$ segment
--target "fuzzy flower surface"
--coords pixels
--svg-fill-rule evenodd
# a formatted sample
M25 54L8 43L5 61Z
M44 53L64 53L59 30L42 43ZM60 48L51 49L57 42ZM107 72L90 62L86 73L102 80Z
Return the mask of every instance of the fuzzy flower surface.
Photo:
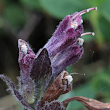
M83 33L83 24L82 16L83 14L88 12L92 10L97 10L97 8L95 7L91 8L88 9L84 10L83 10L79 12L75 12L75 13L71 15L67 15L60 23L58 27L51 38L49 40L45 45L44 48L46 48L49 54L49 56L51 60L52 64L53 74L56 74L60 72L64 69L69 65L73 64L74 63L80 59L84 52L83 48L83 44L84 40L81 37L89 34L94 35L94 33L92 32Z
M18 40L19 56L18 60L20 69L20 76L16 78L18 79L18 83L17 88L15 85L9 78L3 75L0 75L0 78L5 81L7 85L9 88L8 89L21 104L24 109L25 110L66 110L66 106L64 106L64 103L57 100L59 96L68 92L71 91L73 79L71 75L67 74L69 73L64 70L67 66L72 64L79 60L82 56L84 52L83 45L84 41L81 37L89 34L94 35L94 33L92 32L83 33L83 25L82 14L83 14L92 10L96 10L98 8L94 7L82 11L80 12L75 12L75 13L71 15L67 15L60 23L53 35L50 39L44 46L44 47L39 50L37 54L35 54L31 48L28 43L21 39Z

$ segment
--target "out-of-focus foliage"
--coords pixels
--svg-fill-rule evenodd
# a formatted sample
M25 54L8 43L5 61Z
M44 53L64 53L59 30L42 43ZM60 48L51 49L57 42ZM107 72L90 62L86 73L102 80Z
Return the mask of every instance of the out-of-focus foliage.
M16 37L18 34L29 21L33 13L37 15L39 12L43 17L44 21L42 22L41 20L41 23L37 29L40 27L42 27L41 31L45 32L48 35L52 28L52 21L51 19L55 19L53 21L57 21L58 22L66 16L66 15L92 7L97 7L97 11L92 11L88 13L83 15L84 25L84 31L91 31L91 30L95 32L95 36L82 36L85 40L85 53L81 60L74 65L68 67L67 70L69 73L73 72L82 73L86 73L86 75L85 76L79 75L74 75L73 78L74 78L73 85L73 90L69 93L59 98L61 101L67 98L74 96L84 96L89 98L93 98L101 100L105 102L110 102L110 49L110 0L15 0L0 0L0 40L4 37L7 32L7 30L11 32L7 38L6 39L19 39ZM82 110L81 108L83 105L77 102L73 102L68 105L68 110L74 110L72 109L79 110L77 109ZM4 59L0 57L0 64L1 66L2 62L5 67L9 59L7 58L5 62L1 60ZM1 52L4 56L8 55L8 57L11 56L10 59L14 57L10 55L10 53L14 53L16 51L12 51L8 54L4 54L6 53ZM4 42L0 42L1 46L5 48L12 48L15 46L5 46L1 44ZM42 24L45 21L46 26L42 25ZM35 33L31 33L31 34L35 34L36 38L38 37ZM11 38L12 34L16 38ZM13 43L17 44L17 40ZM7 53L11 50L6 50ZM8 69L9 74L11 74L12 70L11 73ZM49 19L48 23L46 20ZM46 30L46 32L44 31L42 30ZM2 51L1 47L0 50ZM42 40L44 39L39 39ZM17 51L17 46L16 49ZM17 59L16 62L17 64Z
M103 98L104 97L106 97L106 99L109 103L110 101L110 71L109 70L101 69L97 71L95 77L91 80L91 84L94 89L97 93L99 95ZM99 93L100 91L100 95Z
M53 0L55 1L49 0L44 1L46 0L39 0L39 2L41 5L42 9L43 9L53 16L60 19L61 17L61 19L65 17L66 15L71 14L74 12L81 10L82 10L86 7L87 9L87 6L84 1L76 0Z
M40 5L39 6L39 1L37 0L20 0L20 2L22 5L32 9L39 9Z
M109 36L108 31L107 31L110 26L110 11L109 3L110 5L110 0L90 0L18 0L17 2L13 2L5 0L2 0L0 6L1 4L1 10L0 12L3 11L3 17L7 22L16 27L22 26L26 22L26 18L29 14L30 12L27 10L33 10L38 11L36 10L42 11L42 12L50 15L56 18L61 19L65 17L66 15L71 14L77 11L78 11L91 7L96 7L96 5L98 9L96 13L95 11L89 13L89 14L84 15L84 19L90 19L92 23L93 29L95 30L96 34L96 39L100 46L104 41L108 41L109 43L110 39ZM90 39L91 41L91 38Z
M7 21L8 22L14 26L16 27L19 26L24 25L26 20L24 11L23 11L22 7L19 6L19 5L12 3L14 4L11 4L7 6L6 7L4 11L4 17Z

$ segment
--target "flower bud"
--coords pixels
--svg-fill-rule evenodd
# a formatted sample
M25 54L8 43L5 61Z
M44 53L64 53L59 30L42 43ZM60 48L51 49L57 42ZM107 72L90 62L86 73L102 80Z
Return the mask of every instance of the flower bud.
M22 81L26 81L27 79L27 82L31 71L31 70L34 60L35 56L34 52L32 50L26 42L20 39L18 41L19 55L19 59L18 60L21 71L21 75L23 79Z

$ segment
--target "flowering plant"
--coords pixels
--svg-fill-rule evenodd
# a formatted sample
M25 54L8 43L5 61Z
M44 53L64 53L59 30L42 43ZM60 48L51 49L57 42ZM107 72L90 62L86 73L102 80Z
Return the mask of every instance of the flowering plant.
M80 12L75 12L75 13L71 15L67 15L60 23L58 27L51 38L50 39L44 46L44 47L39 50L37 54L34 53L30 47L24 40L20 39L18 40L19 56L18 63L19 61L20 72L20 76L16 79L18 79L18 86L16 87L15 85L10 79L3 75L0 75L0 78L4 80L8 86L10 88L6 89L11 92L19 102L20 102L24 109L29 110L65 110L67 106L70 101L75 100L82 102L86 107L92 110L92 105L86 100L90 100L89 99L82 97L74 97L66 100L62 102L58 101L59 96L68 92L71 91L72 87L72 83L73 79L71 75L66 72L65 70L67 66L72 64L79 60L82 56L84 52L83 45L84 40L81 37L89 34L94 35L94 33L92 32L83 33L83 27L82 22L83 24L82 16L83 14L92 10L98 10L96 9L98 8L94 7L82 11ZM91 102L93 105L95 101L96 104L99 104L94 100L93 100L89 102ZM95 108L94 110L100 110ZM102 106L98 106L96 107L100 107ZM102 102L101 105L103 105Z

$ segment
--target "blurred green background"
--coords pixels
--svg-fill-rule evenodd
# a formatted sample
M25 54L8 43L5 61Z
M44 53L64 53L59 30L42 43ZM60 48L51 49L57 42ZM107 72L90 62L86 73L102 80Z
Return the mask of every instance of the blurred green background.
M66 68L69 73L74 72L81 73L79 74L85 73L85 75L74 75L73 87L72 91L60 97L59 100L62 101L73 96L84 96L89 98L93 98L105 102L110 102L110 34L110 0L15 0L0 0L0 56L0 73L4 74L8 76L15 82L17 82L16 78L19 74L18 53L17 40L21 38L22 39L28 41L35 52L37 52L39 48L43 47L43 46L52 35L56 27L59 23L66 15L92 7L96 7L99 9L96 11L92 11L83 15L82 17L84 21L83 26L84 24L84 32L90 31L95 32L95 36L88 35L83 37L85 41L84 48L85 51L83 57L77 62L73 65ZM81 103L77 102L71 102L66 110L87 110ZM5 90L7 87L4 82L0 80L0 98L8 94Z

